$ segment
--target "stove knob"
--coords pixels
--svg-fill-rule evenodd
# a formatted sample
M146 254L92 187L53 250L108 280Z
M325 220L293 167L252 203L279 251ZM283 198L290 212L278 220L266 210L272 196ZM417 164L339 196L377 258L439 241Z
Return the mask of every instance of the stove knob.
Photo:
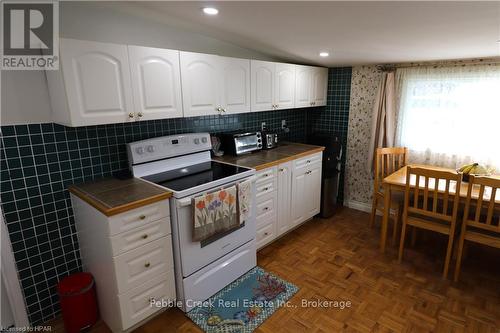
M195 144L199 144L200 143L200 139L199 138L195 138L194 141Z
M203 142L201 143L207 143L207 141L208 141L206 137L202 137L201 141Z
M147 146L146 150L151 153L153 153L155 151L155 147L152 145L148 145L150 146Z
M142 155L144 153L144 149L143 147L140 147L136 148L136 153L140 155Z

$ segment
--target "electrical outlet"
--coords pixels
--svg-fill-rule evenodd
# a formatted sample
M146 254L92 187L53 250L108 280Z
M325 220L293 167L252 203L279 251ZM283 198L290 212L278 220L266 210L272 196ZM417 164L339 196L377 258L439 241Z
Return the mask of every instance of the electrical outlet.
M281 128L283 129L287 128L287 125L286 120L283 119L281 122Z
M261 125L261 131L266 131L267 127L266 126L266 122L262 122Z

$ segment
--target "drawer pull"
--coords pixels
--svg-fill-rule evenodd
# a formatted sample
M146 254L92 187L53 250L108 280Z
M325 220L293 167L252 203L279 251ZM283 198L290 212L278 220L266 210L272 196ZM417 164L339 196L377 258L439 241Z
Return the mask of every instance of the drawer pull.
M145 233L142 237L143 239L147 239L148 237L147 233L146 235Z
M307 160L308 165L310 162L311 164L311 160Z
M281 169L278 171L283 172L286 170L284 168L279 168Z
M267 236L270 234L267 232L265 232L264 235Z
M149 268L150 267L150 263L148 262L147 261L144 265L144 267Z
M266 191L270 188L266 187L262 189L264 190L262 191Z
M269 207L264 207L263 210L265 211L269 210Z
M145 215L141 215L138 217L142 220L143 220L147 217Z

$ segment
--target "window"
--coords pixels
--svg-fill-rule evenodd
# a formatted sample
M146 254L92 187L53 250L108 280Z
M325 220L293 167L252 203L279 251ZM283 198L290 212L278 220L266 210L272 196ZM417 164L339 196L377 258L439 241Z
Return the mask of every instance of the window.
M500 64L474 65L441 68L415 68L397 69L397 80L400 85L400 105L398 119L398 144L409 148L413 162L439 165L456 168L466 163L477 162L500 171Z

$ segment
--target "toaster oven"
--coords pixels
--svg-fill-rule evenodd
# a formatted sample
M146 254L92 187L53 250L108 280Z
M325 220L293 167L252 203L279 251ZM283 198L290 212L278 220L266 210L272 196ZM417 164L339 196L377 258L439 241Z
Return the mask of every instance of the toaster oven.
M239 155L262 149L262 141L261 132L257 131L256 132L238 133L225 133L221 135L221 140L222 148L226 154Z

